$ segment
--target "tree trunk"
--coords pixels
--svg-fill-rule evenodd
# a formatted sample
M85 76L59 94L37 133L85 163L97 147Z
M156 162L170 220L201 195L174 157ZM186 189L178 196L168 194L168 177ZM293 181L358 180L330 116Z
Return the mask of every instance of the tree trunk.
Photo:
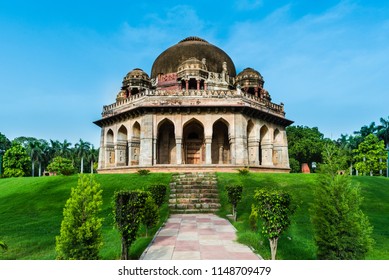
M123 237L122 236L121 251L121 260L128 260L128 248L126 239Z
M41 174L41 162L39 162L39 175L38 175L40 178Z
M83 174L83 157L81 157L81 174Z
M32 161L32 177L34 177L34 170L35 172L34 167L34 161Z
M93 169L93 165L94 163L92 159L91 164L91 174L93 174L94 170Z
M271 252L271 259L274 260L276 259L277 246L278 242L278 237L276 238L269 239Z

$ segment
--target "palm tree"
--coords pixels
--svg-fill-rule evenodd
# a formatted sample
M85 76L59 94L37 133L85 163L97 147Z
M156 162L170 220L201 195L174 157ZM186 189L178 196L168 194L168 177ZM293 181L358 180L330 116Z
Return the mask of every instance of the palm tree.
M61 143L57 140L51 140L50 138L50 145L48 150L49 156L49 161L55 157L60 155L60 151Z
M81 171L79 172L83 173L83 160L84 158L87 154L90 148L91 144L88 142L84 141L81 139L80 138L79 143L75 144L75 150L78 157L81 158Z
M71 146L72 144L65 139L62 143L59 144L59 149L60 147L59 154L59 155L63 157L68 158L70 157L72 153Z
M43 155L42 146L40 141L36 139L32 139L34 140L29 141L27 145L27 149L29 152L31 160L32 173L32 177L34 177L35 173L35 163L39 162L40 167L41 166L41 162ZM39 171L39 177L40 175L40 169Z
M386 150L388 151L387 164L387 177L389 177L389 116L387 120L383 119L385 118L380 118L381 125L380 125L377 127L378 133L377 133L379 138L383 140L386 144Z
M90 162L91 166L90 165L91 173L92 175L93 173L93 169L94 161L95 163L97 159L98 161L98 156L99 152L97 148L96 150L92 144L88 154L88 157L87 157Z

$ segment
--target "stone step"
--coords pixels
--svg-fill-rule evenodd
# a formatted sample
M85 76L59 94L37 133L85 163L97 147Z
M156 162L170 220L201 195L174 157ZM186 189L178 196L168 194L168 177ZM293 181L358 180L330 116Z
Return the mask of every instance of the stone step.
M219 209L220 205L220 203L206 203L200 204L202 203L190 204L181 204L169 203L169 208L172 209Z
M180 192L176 193L171 193L170 196L171 199L176 198L219 198L219 196L217 192L209 193L189 193Z
M215 203L219 203L219 199L217 198L170 198L169 201L169 203L174 204L174 203L179 204L194 204Z

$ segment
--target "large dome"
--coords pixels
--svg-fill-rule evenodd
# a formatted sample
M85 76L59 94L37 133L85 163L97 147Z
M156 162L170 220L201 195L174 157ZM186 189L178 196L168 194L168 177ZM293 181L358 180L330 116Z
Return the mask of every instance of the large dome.
M224 51L202 39L197 37L189 37L182 40L177 44L169 48L160 54L154 62L151 71L151 78L156 78L160 74L177 73L178 66L185 61L191 58L195 58L199 60L205 58L208 71L219 73L223 72L223 62L226 62L229 76L234 77L236 76L236 72L234 64L232 60Z

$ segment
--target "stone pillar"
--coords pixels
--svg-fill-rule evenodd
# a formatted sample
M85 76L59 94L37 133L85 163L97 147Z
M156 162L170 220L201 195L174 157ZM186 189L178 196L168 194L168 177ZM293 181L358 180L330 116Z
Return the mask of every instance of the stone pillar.
M236 160L235 164L238 165L246 165L248 164L247 151L247 126L246 121L242 115L240 114L235 114L235 152Z
M133 145L131 141L129 141L128 144L128 165L130 166L132 165L133 153Z
M105 168L106 161L105 160L105 154L104 137L105 135L104 128L101 128L100 145L99 156L98 165L98 169Z
M273 150L273 144L264 142L261 146L262 150L262 156L261 165L268 166L273 166L272 156Z
M153 138L153 144L152 159L152 165L156 165L157 163L157 139L155 138Z
M207 90L207 84L204 80L204 90Z
M235 142L235 138L231 138L230 140L231 158L231 164L236 164L236 157Z
M189 89L189 80L185 80L186 87L186 91L190 90Z
M211 147L212 141L212 137L206 137L205 140L206 148L205 146L206 150L206 155L205 164L212 164L212 154Z
M151 166L153 161L153 118L152 114L145 114L142 118L141 123L140 150L139 165L142 166Z
M183 164L182 163L182 138L176 138L176 163L179 165Z
M259 139L254 138L250 138L249 140L248 138L248 164L251 165L257 166L260 164L259 153Z
M258 86L257 86L254 88L255 92L255 97L258 97Z
M200 90L200 80L197 80L197 90Z
M219 157L218 162L219 164L223 164L223 152L224 150L223 143L218 143L219 153Z

